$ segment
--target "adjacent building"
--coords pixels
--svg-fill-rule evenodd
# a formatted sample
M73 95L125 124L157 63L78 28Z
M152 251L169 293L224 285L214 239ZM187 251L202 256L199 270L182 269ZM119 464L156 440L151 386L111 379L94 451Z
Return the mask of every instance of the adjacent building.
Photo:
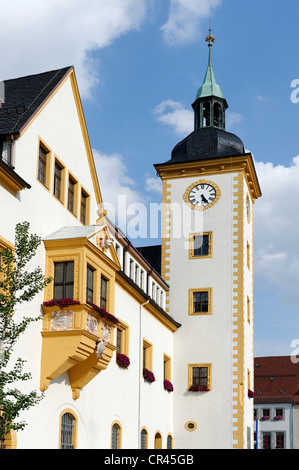
M297 359L292 361L292 357L288 356L273 356L271 357L257 357L254 362L255 366L254 376L255 384L254 412L255 426L255 449L299 449L299 369Z

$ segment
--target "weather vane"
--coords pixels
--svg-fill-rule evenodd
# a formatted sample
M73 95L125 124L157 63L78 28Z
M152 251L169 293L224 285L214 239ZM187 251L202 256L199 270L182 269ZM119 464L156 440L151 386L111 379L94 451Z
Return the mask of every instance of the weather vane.
M211 34L211 19L210 21L209 34L210 35L206 36L206 42L210 43L209 44L209 47L212 47L212 43L215 41L215 37Z

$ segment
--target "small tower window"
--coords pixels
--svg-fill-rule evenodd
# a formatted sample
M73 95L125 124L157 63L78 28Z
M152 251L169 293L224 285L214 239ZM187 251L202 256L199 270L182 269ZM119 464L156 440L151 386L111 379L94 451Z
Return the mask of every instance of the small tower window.
M203 127L210 127L211 123L211 115L210 102L205 102L203 106Z
M215 103L214 106L214 126L219 127L223 127L222 118L222 111L221 107L219 103Z

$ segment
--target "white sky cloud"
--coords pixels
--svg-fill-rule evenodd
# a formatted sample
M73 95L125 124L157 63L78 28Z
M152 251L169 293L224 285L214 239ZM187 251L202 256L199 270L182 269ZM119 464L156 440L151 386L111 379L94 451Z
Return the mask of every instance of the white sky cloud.
M222 0L170 0L169 16L166 23L161 28L164 39L167 43L172 45L179 44L184 44L194 40L201 34L201 29L200 24L201 20L205 20L210 17L214 9L221 4ZM207 29L205 26L205 33Z
M2 80L40 72L74 64L82 97L88 96L91 88L98 80L97 64L93 61L91 53L96 50L107 46L123 34L133 29L138 29L144 20L146 13L147 0L22 0L0 0L0 11L5 12L2 18L0 36L0 54L2 61Z
M280 299L292 303L299 301L299 210L299 156L296 156L289 166L275 165L268 163L256 162L256 168L263 195L255 204L254 210L255 214L254 226L255 230L255 272L259 279L259 283L263 279L275 287Z
M185 108L182 103L169 99L163 101L157 105L154 111L156 117L158 121L169 126L173 129L176 134L181 135L187 135L193 130L194 126L194 114L192 111Z

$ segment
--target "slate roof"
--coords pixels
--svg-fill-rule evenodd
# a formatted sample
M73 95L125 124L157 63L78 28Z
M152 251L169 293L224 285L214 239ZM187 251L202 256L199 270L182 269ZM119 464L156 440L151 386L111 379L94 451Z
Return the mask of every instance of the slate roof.
M69 71L74 67L66 67L60 69L13 79L4 80L4 102L0 110L0 136L14 134L18 134L27 122L34 114Z
M138 247L137 249L139 252L148 262L155 270L161 277L161 245L156 245L152 246Z
M180 163L194 161L201 161L227 157L244 155L245 151L243 143L239 137L222 129L211 127L206 127L194 131L185 138L174 147L171 154L171 159L166 164Z
M88 238L90 237L103 228L98 225L90 225L88 226L68 226L63 227L51 234L43 238L43 240L56 240L67 239L84 238Z
M293 363L290 356L273 356L269 357L256 357L254 360L254 399L255 403L292 402L299 405L299 363Z

